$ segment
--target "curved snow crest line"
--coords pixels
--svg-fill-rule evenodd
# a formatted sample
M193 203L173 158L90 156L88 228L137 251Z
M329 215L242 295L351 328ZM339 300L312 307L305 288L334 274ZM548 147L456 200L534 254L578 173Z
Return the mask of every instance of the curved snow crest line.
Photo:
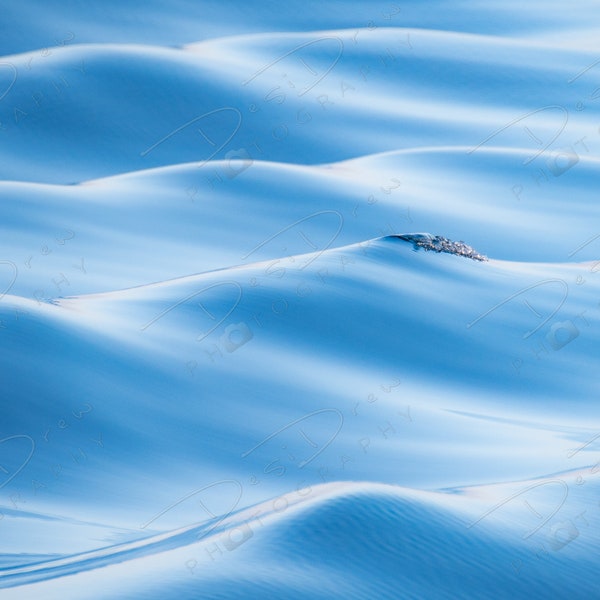
M208 548L221 547L257 568L255 553L269 547L272 552L259 560L267 560L270 568L289 568L291 560L298 561L300 541L312 558L303 565L311 569L311 563L321 563L323 576L333 576L340 568L328 555L341 556L340 564L349 565L354 543L367 550L358 568L382 576L397 572L398 564L413 566L433 556L437 566L444 569L445 577L452 582L451 572L456 571L467 577L476 572L491 574L499 558L517 557L524 562L531 551L522 532L522 521L518 520L519 504L508 504L531 490L549 486L567 491L567 482L551 474L537 479L431 491L364 481L336 481L304 488L289 504L285 495L247 507L214 524L212 520L132 541L0 570L0 590L16 589L14 597L38 597L36 585L55 579L62 595L48 596L52 598L83 598L81 590L102 578L118 581L119 591L103 597L136 598L137 578L141 575L166 590L165 574L184 568L195 578L187 578L182 589L204 585L211 580L230 576L230 572L215 572L214 558L202 556ZM564 558L571 569L583 561L582 571L591 567L581 550L594 551L592 539ZM371 527L362 528L338 525L347 520L347 515L369 520ZM563 507L560 502L557 510L552 504L544 508L538 530ZM397 540L398 531L412 532L410 551ZM567 471L569 483L574 486L582 470ZM544 573L531 570L537 585L544 581ZM565 589L572 580L573 572L558 582ZM477 547L491 547L493 552L477 554ZM437 559L431 549L441 545L443 551ZM418 592L409 597L430 597ZM579 498L577 508L582 508L585 501ZM233 598L257 597L239 594ZM284 509L276 503L285 500ZM206 597L187 595L178 597ZM555 550L561 542L555 541ZM342 566L342 572L351 573Z
M473 248L462 241L454 242L442 236L436 236L426 233L417 233L413 234L395 234L367 239L346 245L326 247L312 252L292 254L286 257L270 258L246 264L239 263L168 279L158 280L133 286L105 291L65 296L44 300L45 304L64 306L66 301L70 301L81 298L99 298L131 293L136 290L142 291L154 288L161 288L202 281L215 275L222 274L226 276L236 277L240 273L251 273L258 276L261 269L265 272L274 266L273 260L277 261L279 268L290 267L295 264L303 264L301 271L316 261L320 258L345 252L360 254L364 253L365 247L387 240L398 239L412 243L415 250L422 248L440 253L443 252L470 258L477 261L489 261L488 257L477 252ZM28 300L31 305L35 303L40 304L37 300ZM235 286L240 284L231 280L229 283ZM10 296L11 299L20 298L27 299L20 296ZM224 285L226 281L214 285Z
M474 260L483 262L488 261L488 257L479 253L469 245L462 241L456 242L442 236L436 236L426 233L411 234L393 235L389 237L397 238L412 243L415 250L422 248L428 251L443 252L465 257Z

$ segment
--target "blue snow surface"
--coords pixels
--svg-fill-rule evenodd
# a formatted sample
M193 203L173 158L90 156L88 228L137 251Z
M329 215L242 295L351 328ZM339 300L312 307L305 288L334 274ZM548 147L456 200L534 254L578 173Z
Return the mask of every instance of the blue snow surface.
M256 599L598 599L600 506L600 100L599 7L595 1L410 2L310 1L4 0L0 30L0 595L3 599Z

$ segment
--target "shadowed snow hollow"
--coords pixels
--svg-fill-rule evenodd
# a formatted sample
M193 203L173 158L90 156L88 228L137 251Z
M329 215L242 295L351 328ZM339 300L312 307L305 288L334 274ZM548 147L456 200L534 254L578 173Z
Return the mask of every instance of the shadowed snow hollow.
M9 2L0 47L0 381L0 596L9 599L372 599L586 599L596 597L600 409L597 401L600 292L598 69L592 2L580 2L576 11L558 3L442 3L288 3L190 2Z

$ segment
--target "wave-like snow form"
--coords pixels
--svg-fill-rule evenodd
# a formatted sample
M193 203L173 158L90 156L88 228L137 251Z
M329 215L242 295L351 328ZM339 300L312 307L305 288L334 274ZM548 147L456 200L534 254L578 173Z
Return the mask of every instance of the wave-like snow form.
M124 598L141 593L166 594L183 598L254 597L260 596L333 598L345 593L355 598L396 598L399 592L406 598L461 596L467 578L471 594L483 599L547 588L547 569L569 564L568 575L559 568L551 585L554 595L581 598L594 593L594 583L584 576L594 563L590 555L597 550L597 541L588 536L578 543L579 548L567 547L573 534L564 524L554 537L540 538L536 519L549 521L556 506L535 505L541 513L536 517L522 510L523 502L532 502L536 491L545 487L560 500L556 480L543 479L524 483L527 493L516 497L509 485L438 493L416 491L393 486L360 483L323 485L298 490L299 499L292 501L283 495L232 515L207 532L205 527L196 526L127 544L120 544L90 552L3 570L4 582L22 586L13 591L34 596L43 590L46 598L96 598L95 586L101 585L109 597ZM504 505L486 513L478 496L504 497ZM583 579L573 594L572 579L575 575ZM598 491L595 484L577 508ZM23 597L5 590L6 598ZM553 554L562 551L561 562ZM581 474L574 473L567 476L572 480Z
M292 599L593 598L597 596L600 448L598 363L600 288L598 77L593 6L585 2L575 11L555 3L466 3L451 10L442 1L381 5L347 1L312 7L294 0L277 9L234 2L116 3L69 5L53 1L6 4L8 29L0 41L0 190L0 597L10 599Z

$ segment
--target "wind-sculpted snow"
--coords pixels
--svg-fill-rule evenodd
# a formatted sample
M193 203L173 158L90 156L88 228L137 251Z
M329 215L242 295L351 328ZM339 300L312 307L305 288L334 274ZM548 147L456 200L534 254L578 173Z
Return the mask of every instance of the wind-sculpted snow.
M550 589L560 597L586 598L594 596L594 580L586 575L594 563L590 555L597 550L597 541L589 534L579 541L579 549L566 548L569 540L566 530L550 541L539 535L535 518L521 509L524 502L532 501L543 490L555 499L538 518L547 521L560 503L562 490L555 480L545 479L523 483L527 490L518 497L507 484L499 489L480 488L432 493L374 484L326 484L300 490L303 498L291 504L284 495L232 516L208 533L201 527L192 527L132 543L112 546L95 552L36 563L20 569L5 569L5 581L22 584L13 591L34 595L43 590L46 598L96 598L93 588L99 585L113 598L167 594L183 598L256 597L273 595L289 598L338 598L342 592L357 598L398 598L398 587L405 598L461 596L466 578L470 583L470 592L480 598L497 598L501 594L525 594L529 589L548 594L547 568L557 568ZM541 543L564 551L561 563L550 555L537 557L530 549ZM502 499L495 511L484 513L480 497ZM227 553L211 559L203 550L224 544ZM578 509L595 493L590 489L569 508ZM579 588L573 590L571 576L581 577ZM20 597L5 589L6 598ZM572 481L579 475L575 473L567 476ZM527 570L527 579L520 572Z
M213 2L68 4L8 2L6 35L0 40L0 354L0 598L113 599L395 598L591 599L597 596L600 448L598 360L600 292L598 57L593 3L582 2L576 10L553 3L390 3L263 3Z

